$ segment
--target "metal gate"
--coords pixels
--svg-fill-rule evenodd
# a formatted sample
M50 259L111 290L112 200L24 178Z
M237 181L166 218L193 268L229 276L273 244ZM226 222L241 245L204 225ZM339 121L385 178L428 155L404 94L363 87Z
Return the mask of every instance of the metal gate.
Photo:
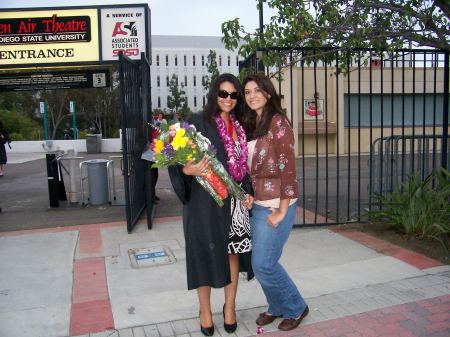
M303 49L284 50L288 66L283 68L266 68L264 72L271 74L282 99L282 105L291 121L296 135L297 172L300 194L296 225L320 225L344 223L364 220L364 216L371 207L372 193L394 189L418 170L422 178L435 167L448 168L449 148L449 52L436 50L408 49L375 55L371 50L356 50L344 69L340 67L342 55L325 49ZM253 54L242 63L241 67L250 68L254 71L261 68L261 63ZM322 61L324 53L328 61Z
M150 168L150 162L141 159L142 154L148 146L149 142L148 122L151 116L150 89L150 65L143 52L141 55L141 60L134 61L125 56L121 53L119 56L119 68L121 99L121 123L122 139L123 169L126 207L127 231L130 233L140 218L145 208L148 227L151 230L154 201L153 191L151 187L153 183Z

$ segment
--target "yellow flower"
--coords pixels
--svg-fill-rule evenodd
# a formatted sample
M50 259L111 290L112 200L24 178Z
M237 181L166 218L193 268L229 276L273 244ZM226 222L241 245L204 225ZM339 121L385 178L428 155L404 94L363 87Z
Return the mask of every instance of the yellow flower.
M154 147L155 151L156 154L160 154L164 146L164 142L161 140L158 139L156 140L155 141Z
M187 160L190 161L193 159L192 153L191 155L190 153L187 157Z
M182 148L186 147L187 144L189 139L186 137L179 137L177 132L177 134L176 136L173 140L171 144L174 149L175 150L179 150L177 149Z
M178 130L177 129L176 136L177 137L183 137L185 134L185 129L181 128Z

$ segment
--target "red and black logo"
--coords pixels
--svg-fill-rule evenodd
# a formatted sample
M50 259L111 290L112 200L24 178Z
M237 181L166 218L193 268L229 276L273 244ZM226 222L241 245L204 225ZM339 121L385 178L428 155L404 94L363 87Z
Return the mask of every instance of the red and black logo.
M137 31L136 22L117 22L114 28L112 35L112 37L115 37L119 35L126 36L137 36Z

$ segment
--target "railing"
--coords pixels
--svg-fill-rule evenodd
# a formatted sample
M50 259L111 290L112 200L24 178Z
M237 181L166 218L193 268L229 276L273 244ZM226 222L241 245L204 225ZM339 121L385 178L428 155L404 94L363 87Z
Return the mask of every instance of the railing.
M398 135L379 138L374 141L371 148L371 174L373 178L370 183L370 196L374 193L385 195L388 193L402 188L402 184L411 176L418 173L422 180L431 173L434 168L439 167L449 167L450 152L448 152L446 165L442 163L441 149L446 148L443 146L444 139L442 135ZM450 149L449 143L446 151ZM448 138L447 143L450 141Z
M265 68L265 72L271 75L281 97L283 106L297 136L296 142L297 168L300 195L296 225L319 225L361 221L370 207L372 192L386 192L402 182L414 168L423 177L436 166L448 167L449 147L448 137L449 121L449 52L427 49L405 49L379 55L369 50L354 50L354 58L342 64L342 53L325 49L281 49L274 48L270 50L284 53L287 66L280 68ZM254 53L240 65L256 70L261 63Z

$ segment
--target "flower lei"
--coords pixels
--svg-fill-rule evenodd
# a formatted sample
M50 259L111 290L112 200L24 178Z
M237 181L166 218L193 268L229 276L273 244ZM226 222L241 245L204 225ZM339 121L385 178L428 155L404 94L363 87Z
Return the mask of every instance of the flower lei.
M218 132L221 138L224 145L225 150L227 154L227 162L230 173L233 178L237 181L242 181L245 176L247 172L247 164L248 152L245 132L242 127L234 117L231 113L229 118L231 118L235 130L237 134L239 144L241 149L241 153L239 159L237 159L236 151L235 147L235 143L233 139L229 134L226 126L224 121L219 115L215 116L215 120L218 128Z

